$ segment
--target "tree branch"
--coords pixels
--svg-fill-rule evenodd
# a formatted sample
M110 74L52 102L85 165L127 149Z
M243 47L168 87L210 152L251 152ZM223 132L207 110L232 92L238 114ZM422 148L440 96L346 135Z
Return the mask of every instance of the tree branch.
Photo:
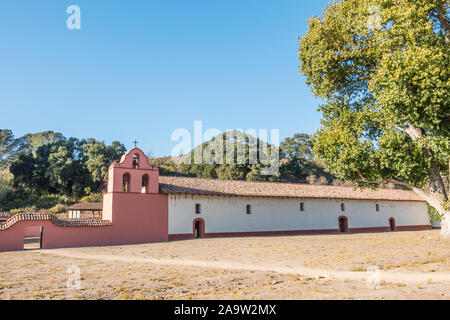
M438 3L440 4L438 8L438 13L436 17L440 23L445 33L445 39L447 43L450 42L450 29L449 22L447 18L445 4L444 0L442 0Z
M441 217L447 214L447 210L446 206L447 204L444 205L439 197L439 194L428 192L420 188L413 186L406 181L393 178L387 179L373 180L369 180L362 177L360 173L359 173L357 169L358 174L363 178L362 179L356 181L375 184L382 184L391 183L403 186L417 194L421 198L437 210Z

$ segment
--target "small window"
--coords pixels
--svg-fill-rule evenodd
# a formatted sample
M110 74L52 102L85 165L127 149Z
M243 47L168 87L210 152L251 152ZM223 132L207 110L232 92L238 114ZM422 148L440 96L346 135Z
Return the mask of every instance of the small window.
M341 211L345 211L345 204L343 203L341 203Z
M379 212L380 210L379 204L376 204L376 211Z
M251 214L251 205L246 205L246 212L247 214Z
M195 212L196 214L200 214L201 212L201 208L200 204L197 203L195 206Z
M149 184L149 176L146 174L142 176L142 185L141 192L143 193L147 193L149 192L148 188Z
M122 191L123 192L130 192L130 175L127 173L126 172L123 176Z
M305 211L305 206L304 202L301 202L300 205L300 211Z

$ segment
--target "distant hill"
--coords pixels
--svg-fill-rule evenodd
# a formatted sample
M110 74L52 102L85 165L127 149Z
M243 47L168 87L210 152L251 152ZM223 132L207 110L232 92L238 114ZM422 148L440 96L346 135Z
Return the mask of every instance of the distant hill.
M218 141L223 141L223 164L211 163L207 163L204 158L200 164L193 164L195 151L203 155L205 151L213 157L216 157L214 147L217 136L197 147L187 154L174 158L169 156L157 158L153 158L149 161L154 165L159 167L161 175L170 176L185 176L203 178L230 180L269 181L286 182L307 183L315 185L332 185L353 186L352 182L345 182L336 178L325 170L319 161L314 159L310 151L312 145L307 135L303 134L296 135L292 138L289 138L282 142L279 149L280 166L278 171L275 175L267 176L261 174L261 168L266 167L261 162L259 158L256 164L249 163L249 154L250 146L259 145L262 141L252 136L248 135L244 135L243 139L227 139L227 135L223 134L218 137L224 139ZM234 153L234 164L226 164L226 150L232 146ZM245 162L242 164L237 164L237 150L244 150L244 156ZM273 150L274 145L268 145L269 150ZM180 161L184 159L184 163Z

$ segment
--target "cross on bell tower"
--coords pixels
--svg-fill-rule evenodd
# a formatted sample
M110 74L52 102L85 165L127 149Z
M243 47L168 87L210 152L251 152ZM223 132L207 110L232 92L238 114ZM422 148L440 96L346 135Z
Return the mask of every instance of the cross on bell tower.
M135 146L136 149L137 145L138 141L134 140L133 142Z

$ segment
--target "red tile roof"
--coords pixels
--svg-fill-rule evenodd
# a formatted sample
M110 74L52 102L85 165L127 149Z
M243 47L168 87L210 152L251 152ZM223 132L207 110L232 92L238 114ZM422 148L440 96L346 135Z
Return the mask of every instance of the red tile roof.
M159 176L160 193L171 194L221 195L228 196L273 197L286 198L303 198L336 199L371 200L417 201L423 202L423 200L411 191L391 189L380 189L375 191L368 189L361 190L350 187L321 186L305 184L262 182L231 180L202 179L196 178Z
M67 210L71 210L90 211L102 211L103 209L103 203L101 202L97 202L93 203L77 203L67 208Z

